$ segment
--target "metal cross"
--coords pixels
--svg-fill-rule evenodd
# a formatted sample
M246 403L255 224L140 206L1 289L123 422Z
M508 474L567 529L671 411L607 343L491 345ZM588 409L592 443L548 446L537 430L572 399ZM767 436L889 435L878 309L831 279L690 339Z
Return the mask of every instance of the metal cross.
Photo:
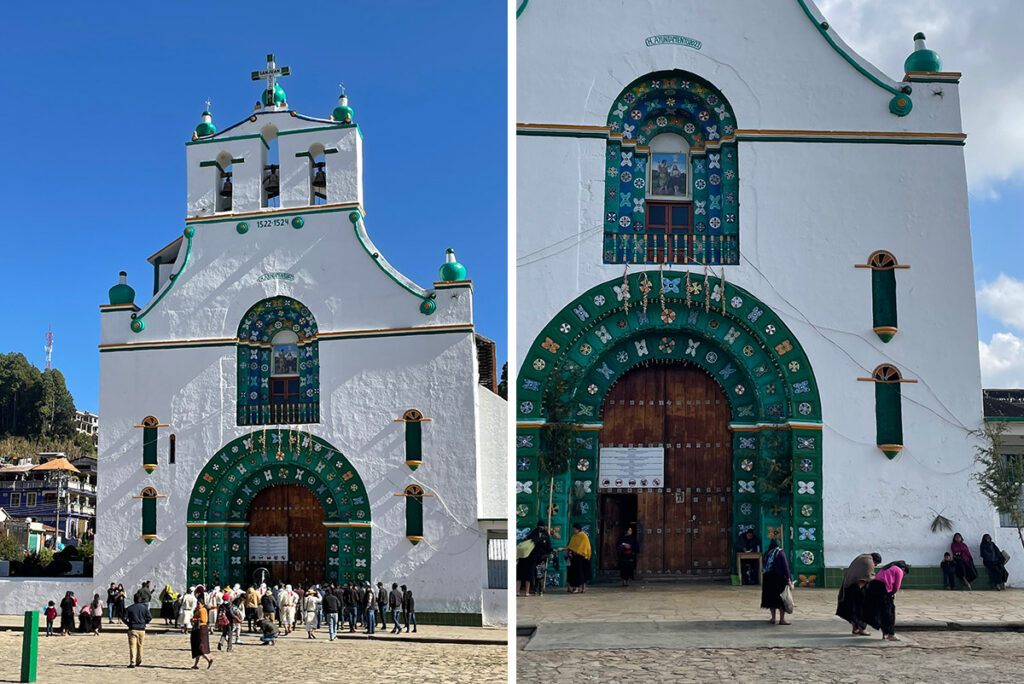
M251 79L254 81L266 79L267 85L267 91L270 95L270 101L273 102L273 95L276 79L277 77L290 75L290 67L286 66L281 67L277 67L274 60L274 54L267 54L267 68L263 70L251 72Z
M337 85L340 87L340 88L343 95L345 94L345 84L342 82Z

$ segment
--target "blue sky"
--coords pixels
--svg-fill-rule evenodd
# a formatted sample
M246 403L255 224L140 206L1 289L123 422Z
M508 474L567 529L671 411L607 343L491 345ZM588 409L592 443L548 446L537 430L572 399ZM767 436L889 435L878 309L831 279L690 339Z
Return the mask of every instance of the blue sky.
M182 233L185 210L185 146L209 97L216 125L222 129L248 116L262 89L249 72L265 67L268 52L293 71L281 81L292 109L315 116L330 116L343 81L364 136L364 177L368 232L393 265L419 284L430 287L450 246L474 282L477 332L497 341L499 364L507 358L507 28L505 3L498 1L405 2L380 0L293 4L252 0L246 3L209 2L141 3L18 3L5 7L0 62L4 64L4 151L0 174L5 207L0 222L5 240L0 275L7 324L0 327L0 352L19 351L42 368L47 327L54 331L53 365L63 372L79 409L98 410L99 310L122 268L143 296L153 275L145 258Z

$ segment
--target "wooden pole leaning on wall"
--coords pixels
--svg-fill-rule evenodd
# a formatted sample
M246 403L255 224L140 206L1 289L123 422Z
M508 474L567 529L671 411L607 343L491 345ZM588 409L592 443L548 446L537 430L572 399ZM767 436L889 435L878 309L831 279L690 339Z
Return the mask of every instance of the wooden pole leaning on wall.
M36 682L38 647L39 617L39 611L25 611L20 682Z

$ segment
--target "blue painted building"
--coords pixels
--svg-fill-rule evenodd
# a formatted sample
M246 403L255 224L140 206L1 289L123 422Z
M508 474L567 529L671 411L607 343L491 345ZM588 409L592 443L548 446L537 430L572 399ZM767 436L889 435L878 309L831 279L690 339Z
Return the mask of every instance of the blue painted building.
M59 530L60 541L84 539L88 531L95 529L96 484L94 472L83 472L74 466L61 454L47 454L50 458L41 463L26 463L0 467L0 506L14 519L28 519Z

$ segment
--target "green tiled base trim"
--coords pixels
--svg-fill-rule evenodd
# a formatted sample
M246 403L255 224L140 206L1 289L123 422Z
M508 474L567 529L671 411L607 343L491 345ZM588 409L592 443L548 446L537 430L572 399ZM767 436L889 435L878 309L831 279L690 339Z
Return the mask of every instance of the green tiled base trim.
M909 589L943 589L943 576L941 567L935 566L917 566L911 565L911 572L903 579L902 588ZM825 571L825 586L829 588L838 588L846 568L827 567ZM976 567L979 576L972 584L973 588L979 590L992 590L993 588L989 581L987 569L982 565ZM957 579L957 589L962 588L962 583Z
M431 625L477 627L482 627L482 615L477 613L456 613L422 612L416 611L417 625ZM161 608L152 608L151 612L155 620L160 618ZM391 615L389 611L388 618L388 625L391 626ZM301 625L297 625L300 630Z

